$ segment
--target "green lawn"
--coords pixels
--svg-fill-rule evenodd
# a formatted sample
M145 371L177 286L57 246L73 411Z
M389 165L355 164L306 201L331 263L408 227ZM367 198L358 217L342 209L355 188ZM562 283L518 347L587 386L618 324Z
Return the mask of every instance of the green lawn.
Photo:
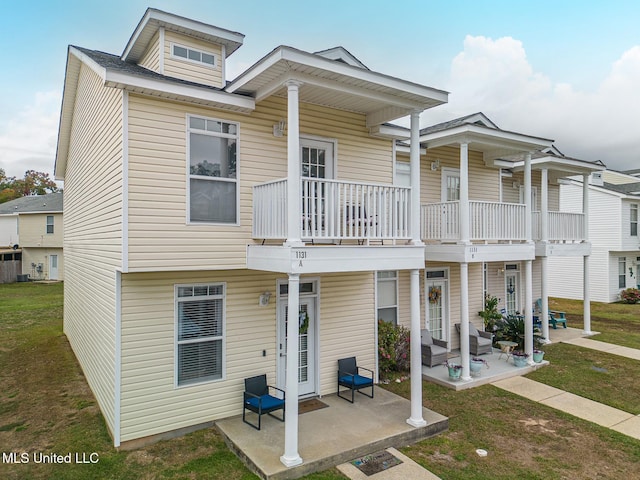
M0 284L0 452L97 453L100 461L93 465L40 464L14 465L0 462L0 479L246 479L255 478L227 448L215 429L208 429L129 452L119 452L114 449L101 415L62 330L62 284ZM450 418L450 431L403 449L406 454L444 479L541 479L588 478L609 479L630 478L640 461L640 442L490 386L458 392L424 383L424 405ZM549 346L547 356L554 364L535 373L546 377L538 380L566 388L584 389L582 395L610 403L619 402L619 408L635 412L638 407L638 379L620 371L627 365L638 371L638 364L604 354L584 353L569 345ZM640 341L640 324L637 313L623 311L610 315L612 308L606 305L600 315L600 305L594 304L593 327L619 343ZM335 468L305 478L324 480L344 478ZM409 399L409 381L385 387ZM488 449L489 455L482 459L474 453L477 448ZM568 314L573 327L582 307L576 306L576 313ZM568 312L573 312L566 304L561 305ZM578 452L596 452L590 456Z

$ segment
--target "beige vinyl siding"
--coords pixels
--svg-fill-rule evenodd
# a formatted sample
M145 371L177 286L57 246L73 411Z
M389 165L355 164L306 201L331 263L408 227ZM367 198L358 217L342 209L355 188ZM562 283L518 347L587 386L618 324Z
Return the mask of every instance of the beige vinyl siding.
M123 275L122 318L122 440L126 441L234 415L240 414L244 378L263 373L267 374L269 383L276 384L277 348L277 280L287 280L285 275L244 270L213 272L143 273ZM373 368L375 359L374 330L373 273L363 273L322 275L319 282L320 313L318 320L319 333L320 385L322 395L335 393L337 358L355 355L362 366ZM211 283L226 282L225 355L226 368L222 380L175 388L175 312L174 285L179 284ZM268 307L258 307L258 297L265 291L273 292Z
M222 78L223 66L222 50L221 46L176 33L169 30L165 30L164 55L164 74L170 76L202 84L220 88L224 87L225 79ZM216 63L215 67L208 66L184 59L172 55L172 44L175 44L216 55Z
M32 214L23 214L19 215L19 221L20 243L21 247L60 248L63 246L64 231L63 224L63 213L34 213ZM47 231L47 216L53 216L53 233L48 235Z
M64 280L64 261L62 248L44 248L22 247L22 274L28 274L31 279L50 279L50 255L57 255L58 275L56 280ZM42 271L38 272L37 266L42 263Z
M374 370L377 352L375 341L376 319L374 292L374 282L375 276L373 272L358 272L349 274L335 274L321 276L320 341L320 395L336 393L337 371L337 359L355 356L359 365Z
M12 246L19 243L18 226L18 214L14 215L0 215L0 246L4 247L7 246Z
M94 72L83 65L79 76L65 181L64 249L65 257L64 331L67 336L104 415L108 428L114 432L115 352L115 269L121 266L122 232L122 94L120 90L102 87L100 80Z
M129 271L246 268L246 245L254 242L251 235L253 185L287 176L287 139L274 137L272 133L273 124L286 117L286 99L272 98L261 102L251 115L240 115L130 95L129 102ZM187 178L186 123L187 114L239 123L238 170L240 205L239 225L186 224L187 208ZM369 137L364 116L305 104L300 105L301 134L337 140L337 179L392 183L392 142Z
M159 30L154 36L148 46L146 51L143 55L139 63L139 65L155 72L160 73L160 55L159 34Z
M446 146L428 150L426 155L421 156L421 203L441 203L442 168L460 169L460 151L459 147ZM473 201L499 201L499 180L500 176L499 169L489 168L485 166L482 152L470 150L468 155L469 199ZM436 160L440 160L440 169L433 171L430 164Z

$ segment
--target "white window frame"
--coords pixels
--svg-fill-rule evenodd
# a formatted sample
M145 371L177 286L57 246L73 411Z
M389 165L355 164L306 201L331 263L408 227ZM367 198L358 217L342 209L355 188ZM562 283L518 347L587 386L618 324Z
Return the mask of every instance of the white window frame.
M49 236L49 234L54 234L55 229L54 228L54 216L52 215L47 215L46 218L46 232ZM51 227L51 231L49 231L49 227ZM51 222L48 221L51 219Z
M177 60L191 63L199 65L207 68L216 69L218 66L219 61L218 58L218 54L208 51L196 48L189 47L185 45L173 42L170 42L170 57ZM209 63L200 60L196 60L189 58L189 51L198 52L201 59L203 54L209 55L213 57L213 65ZM173 49L176 47L182 48L187 50L187 58L175 54Z
M395 318L396 320L395 325L400 325L399 306L399 276L397 270L383 270L375 272L376 288L375 292L376 296L375 300L376 306L376 322L380 319L379 312L380 309L390 309L395 308L396 312ZM395 283L395 298L396 300L395 305L386 305L381 307L379 304L379 298L378 294L379 288L379 282L388 283ZM392 273L395 275L392 277L379 278L379 273L383 272L388 273Z
M227 287L226 282L210 282L206 283L186 284L174 284L174 388L179 389L186 388L197 385L220 382L226 380L226 303ZM212 337L206 337L180 341L179 338L179 310L178 306L180 302L194 301L194 299L202 300L211 299L222 299L222 336ZM200 380L193 380L181 384L178 379L179 373L179 345L183 344L216 341L220 340L222 352L221 357L221 374L220 378L208 378ZM224 291L221 295L194 296L192 297L178 297L179 288L191 288L204 287L221 286Z
M618 275L617 273L618 281L618 289L626 289L627 277L627 266L626 257L618 257Z
M460 201L458 200L448 200L448 188L447 179L450 177L454 177L458 179L458 196L460 196L460 169L445 167L441 169L441 203Z
M186 117L186 183L187 199L186 212L187 224L192 225L211 225L240 226L240 123L223 119L197 115L187 114ZM236 134L234 135L197 129L193 129L194 133L222 138L233 138L236 142L236 174L235 178L201 176L197 175L191 175L190 171L191 163L191 154L190 135L192 131L190 124L192 118L194 118L236 125ZM236 201L235 222L217 222L191 221L191 178L210 181L218 181L235 183L236 187Z
M638 221L639 209L638 204L630 204L630 236L635 237L639 236L638 235ZM635 221L633 217L633 215L634 210L635 212ZM635 234L634 232L635 229Z

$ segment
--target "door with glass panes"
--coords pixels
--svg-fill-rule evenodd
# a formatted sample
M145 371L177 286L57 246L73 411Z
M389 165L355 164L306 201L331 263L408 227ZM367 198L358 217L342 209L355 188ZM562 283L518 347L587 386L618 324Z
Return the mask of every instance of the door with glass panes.
M433 338L448 341L449 322L448 313L448 305L447 301L448 295L448 270L427 270L425 276L426 320L427 326Z
M298 366L299 396L308 396L316 393L316 311L317 299L315 282L300 282L299 313L294 317L299 326L298 351ZM277 384L279 388L286 388L287 333L287 326L290 316L288 310L288 286L285 282L279 285L278 310L278 361Z
M301 176L309 181L303 182L302 195L303 236L323 236L327 223L326 216L328 205L334 205L327 197L328 188L323 180L334 178L334 144L329 141L305 138L301 138Z

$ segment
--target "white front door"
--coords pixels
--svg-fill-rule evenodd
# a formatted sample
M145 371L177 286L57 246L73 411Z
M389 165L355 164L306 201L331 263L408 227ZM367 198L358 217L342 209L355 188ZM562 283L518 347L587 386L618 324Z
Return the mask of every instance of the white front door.
M514 270L505 272L505 307L507 315L515 315L519 310L519 272Z
M447 270L438 270L436 271L427 271L425 280L426 300L426 319L427 327L433 338L448 341L449 322L448 315L448 291Z
M57 280L58 278L58 256L56 255L50 255L49 258L49 279L52 280Z
M299 351L298 368L299 396L308 396L316 393L316 311L317 299L315 295L308 295L301 294L299 301L299 311L295 318L299 323L300 332L298 345ZM287 295L280 295L278 301L278 346L279 350L277 384L279 388L286 388L286 359L287 353L286 349L287 341L286 335L289 316ZM301 281L301 290L305 283Z

